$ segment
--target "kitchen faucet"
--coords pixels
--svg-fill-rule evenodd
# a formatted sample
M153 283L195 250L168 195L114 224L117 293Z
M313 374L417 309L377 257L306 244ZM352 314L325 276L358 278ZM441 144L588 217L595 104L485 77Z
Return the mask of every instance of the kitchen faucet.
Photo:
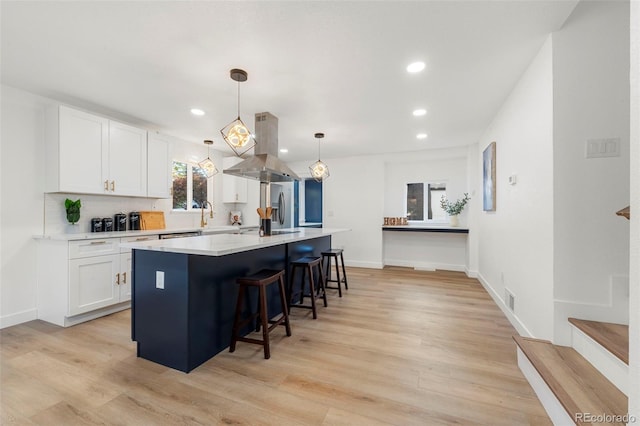
M201 212L201 221L200 225L203 229L207 224L207 222L205 219L204 214L204 210L207 204L209 205L210 209L210 218L213 218L213 207L211 203L207 200L202 203Z

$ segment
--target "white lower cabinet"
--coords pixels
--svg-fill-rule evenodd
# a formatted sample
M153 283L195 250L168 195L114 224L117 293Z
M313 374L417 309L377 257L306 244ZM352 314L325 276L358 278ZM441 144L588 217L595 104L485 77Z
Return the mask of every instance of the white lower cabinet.
M128 308L131 297L131 249L120 249L120 242L158 239L158 235L148 235L135 237L72 241L40 240L38 246L38 318L62 326L69 326L120 310Z

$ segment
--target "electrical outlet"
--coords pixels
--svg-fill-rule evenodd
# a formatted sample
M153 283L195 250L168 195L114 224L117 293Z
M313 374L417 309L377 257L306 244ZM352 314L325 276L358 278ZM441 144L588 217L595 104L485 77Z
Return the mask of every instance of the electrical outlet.
M164 289L164 271L156 271L156 288L160 289Z
M505 293L504 300L505 304L509 310L513 312L515 308L515 297L509 290L505 288Z

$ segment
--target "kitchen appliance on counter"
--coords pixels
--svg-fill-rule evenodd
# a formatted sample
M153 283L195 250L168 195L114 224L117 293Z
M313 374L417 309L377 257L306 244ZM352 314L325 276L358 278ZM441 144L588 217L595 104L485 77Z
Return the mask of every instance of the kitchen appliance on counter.
M132 230L139 230L141 229L140 216L140 212L135 212L135 211L129 213L129 225L130 225L129 229Z
M106 232L112 232L113 230L113 218L109 217L108 218L104 218L102 219L102 223L103 231Z
M123 213L118 213L114 215L114 230L117 231L126 231L127 229L127 215Z
M92 218L90 224L91 222L91 227L90 232L102 232L103 230L103 225L102 218Z

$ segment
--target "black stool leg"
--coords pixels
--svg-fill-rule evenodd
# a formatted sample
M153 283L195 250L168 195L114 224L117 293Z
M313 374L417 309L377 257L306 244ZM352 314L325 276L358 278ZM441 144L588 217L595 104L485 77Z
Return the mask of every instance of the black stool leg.
M260 315L262 326L263 341L264 353L264 358L269 360L270 356L270 345L269 334L268 315L265 286L261 285L259 288L260 310Z
M338 262L338 258L337 255L334 256L335 260L335 266L337 277L337 285L338 289L339 297L342 297L341 279Z
M309 281L311 300L312 307L313 319L317 319L317 314L316 307L314 281L313 276L313 272L310 265L308 265L306 269L305 267L303 270L308 269L309 275ZM304 280L303 283L303 289L302 293L304 294ZM304 276L304 271L303 273L303 278Z
M320 282L319 288L321 286L324 305L324 308L328 306L327 300L326 287L326 279L323 270L322 264L321 263L317 266Z
M302 304L304 303L304 299L305 295L304 288L305 279L306 269L308 268L303 267L302 270L301 290L300 295L300 299L299 303ZM313 291L311 294L312 298L313 296Z
M285 321L285 325L287 336L291 336L291 329L289 320L288 307L286 301L284 279L282 275L279 279L279 290L281 303L284 317Z
M289 286L288 301L287 305L289 308L293 304L292 300L294 296L294 284L295 270L298 269L294 266L292 266L291 270L291 274L289 278Z
M245 287L244 285L240 285L239 287L235 313L233 326L232 331L232 337L230 345L230 352L234 352L236 348L237 339L239 330L238 331L238 326L240 321L240 317L242 306L242 301L244 297Z
M345 289L348 290L347 276L346 274L344 262L343 255L341 252L340 254L341 263L342 267L343 275L344 279Z

